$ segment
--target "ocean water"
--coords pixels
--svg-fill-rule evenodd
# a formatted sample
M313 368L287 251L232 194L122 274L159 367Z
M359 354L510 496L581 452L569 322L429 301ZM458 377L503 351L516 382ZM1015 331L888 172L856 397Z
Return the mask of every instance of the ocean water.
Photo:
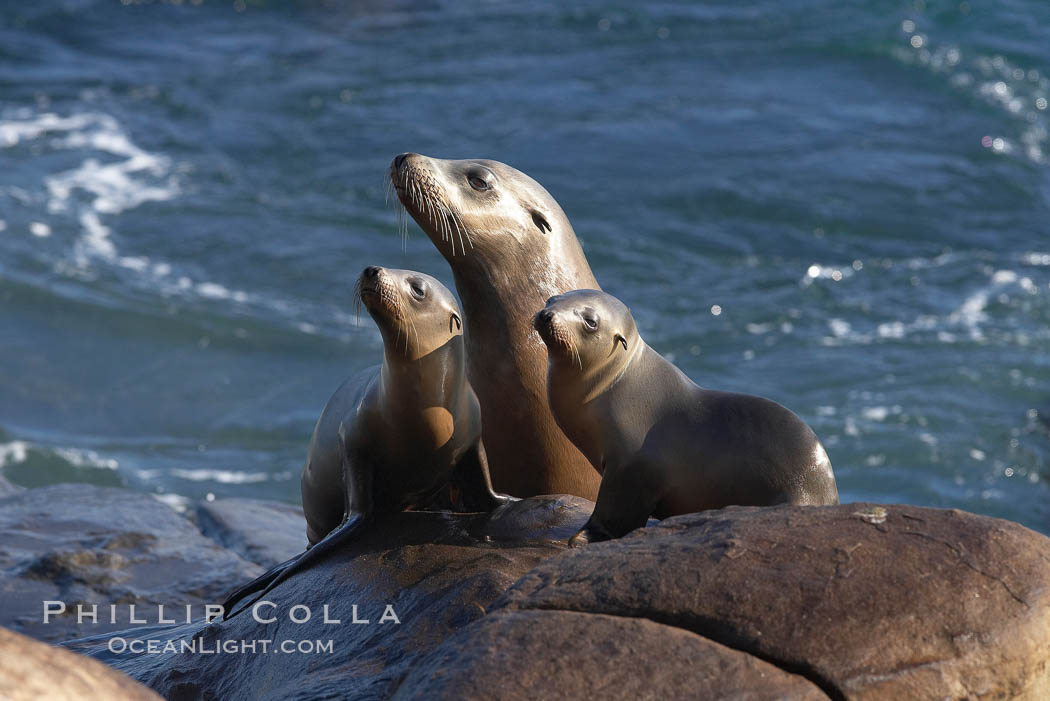
M446 263L413 223L403 241L386 187L387 163L402 150L449 158L484 157L505 161L537 178L562 203L604 288L630 304L645 339L703 386L763 394L791 407L817 430L833 459L842 498L956 507L1016 520L1050 534L1050 3L1043 0L822 2L811 0L626 5L621 3L431 2L0 0L0 472L23 486L75 481L129 486L181 508L199 499L240 495L298 501L298 475L314 420L342 377L378 361L381 341L368 316L356 319L351 290L365 264L419 269L452 283Z

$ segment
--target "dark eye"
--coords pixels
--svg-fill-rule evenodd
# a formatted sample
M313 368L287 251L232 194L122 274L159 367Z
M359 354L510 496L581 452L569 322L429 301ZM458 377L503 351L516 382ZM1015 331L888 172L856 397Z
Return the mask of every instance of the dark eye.
M479 191L485 191L491 188L490 187L489 183L483 178L477 175L468 175L468 181L472 188Z
M427 290L425 285L419 282L414 281L410 283L410 288L412 293L416 298L421 299L425 298Z
M590 331L596 331L598 327L598 321L596 318L589 316L583 316L583 321L586 327Z

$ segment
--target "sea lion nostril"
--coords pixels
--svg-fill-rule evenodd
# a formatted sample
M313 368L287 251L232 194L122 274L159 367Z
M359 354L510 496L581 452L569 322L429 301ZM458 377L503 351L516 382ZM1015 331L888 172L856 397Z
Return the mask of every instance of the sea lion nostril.
M542 309L537 312L533 318L533 325L538 331L542 331L545 328L550 327L554 316L553 311L546 309Z
M364 270L364 274L367 279L375 278L379 274L380 268L376 266L369 266Z
M407 153L402 153L395 157L394 164L395 168L400 169L409 154Z

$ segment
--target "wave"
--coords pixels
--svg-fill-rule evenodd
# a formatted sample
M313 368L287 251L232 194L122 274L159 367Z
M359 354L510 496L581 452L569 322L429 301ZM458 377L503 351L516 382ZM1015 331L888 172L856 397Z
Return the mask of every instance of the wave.
M178 478L196 482L205 481L212 481L224 484L247 484L263 482L271 479L272 475L262 472L247 472L227 470L203 469L184 469L174 468L169 471L171 475Z
M24 463L30 460L31 456L35 453L41 456L57 458L70 466L77 468L88 468L112 470L119 470L120 464L117 459L110 457L105 457L93 450L67 447L49 447L20 440L16 440L0 444L0 469L10 466Z
M129 253L119 234L119 215L146 204L176 200L186 189L185 180L192 169L163 154L151 152L137 145L115 116L97 111L78 112L67 116L26 108L0 113L0 150L22 149L25 163L45 163L56 154L72 155L80 161L76 166L43 175L39 191L8 187L5 192L30 210L29 233L41 241L41 254L58 275L86 283L95 282L103 270L123 270L124 282L165 299L231 305L270 320L275 316L306 335L333 335L345 341L349 338L348 331L362 325L357 317L334 308L315 308L311 304L238 288L204 276L186 274L175 264L140 251ZM54 248L63 242L53 241L67 220L77 232L75 239L56 257ZM0 231L7 229L7 221L0 219Z

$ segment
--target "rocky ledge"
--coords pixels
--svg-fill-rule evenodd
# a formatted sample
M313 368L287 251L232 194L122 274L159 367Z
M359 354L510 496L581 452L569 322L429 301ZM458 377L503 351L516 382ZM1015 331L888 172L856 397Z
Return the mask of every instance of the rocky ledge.
M79 484L65 484L19 491L0 498L0 625L49 643L133 627L131 605L135 605L134 618L156 617L157 606L201 606L221 600L232 582L245 581L259 575L270 561L253 562L217 541L221 539L235 540L239 537L213 524L210 539L192 521L147 495L127 490ZM44 622L43 608L46 601L63 602L67 611ZM282 525L283 505L275 505L273 518L253 521L258 527ZM96 620L75 617L76 605L98 606ZM300 544L289 546L286 558L305 547L301 513L299 517ZM108 606L117 605L112 617Z
M65 644L124 672L168 698L584 698L598 691L615 698L735 697L761 699L1050 698L1050 539L1010 522L954 511L909 506L858 504L827 507L734 508L667 519L614 541L567 552L564 541L587 519L591 503L570 497L534 497L485 515L398 513L371 521L351 546L272 590L255 617L248 611L225 622L152 625L119 633L121 645L109 645L116 627L40 624L41 600L188 604L220 601L227 590L301 548L302 517L284 506L236 500L203 504L190 521L143 495L77 485L30 490L0 499L0 623L53 641L79 633L96 635Z

